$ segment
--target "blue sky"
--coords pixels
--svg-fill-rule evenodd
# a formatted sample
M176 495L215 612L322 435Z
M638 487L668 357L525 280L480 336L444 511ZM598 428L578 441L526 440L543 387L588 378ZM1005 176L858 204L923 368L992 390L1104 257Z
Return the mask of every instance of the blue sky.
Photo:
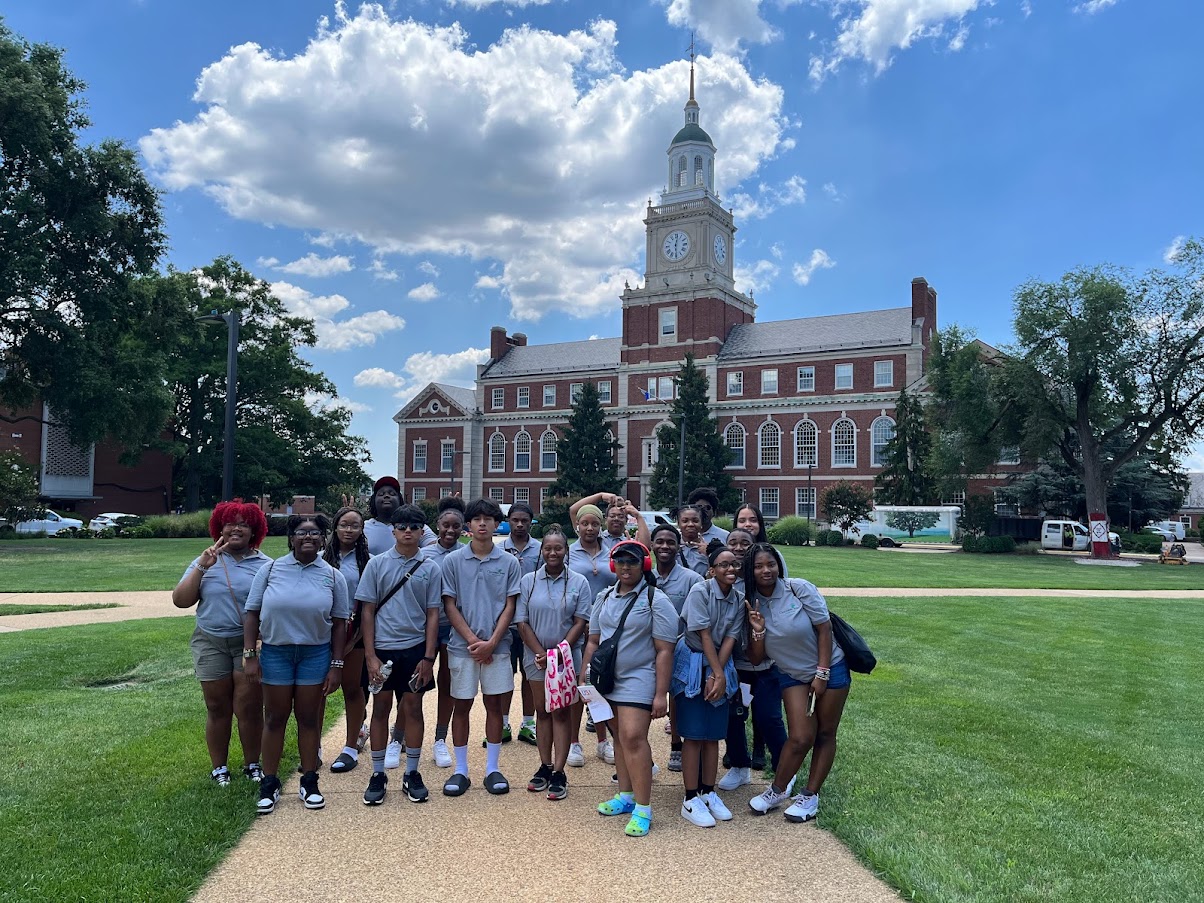
M470 385L493 324L523 330L537 343L618 335L622 283L643 281L643 205L663 188L665 149L682 121L690 31L696 32L700 120L717 144L717 191L737 213L736 285L755 294L760 321L908 305L910 278L923 274L939 293L939 321L969 326L992 345L1011 341L1011 294L1027 278L1055 279L1077 265L1110 262L1141 270L1161 265L1178 237L1204 234L1204 123L1196 113L1204 71L1204 7L1167 0L449 0L362 6L309 0L183 4L159 0L20 0L6 5L5 24L23 37L64 47L68 66L86 83L93 138L116 137L136 146L164 196L173 265L189 269L227 253L273 284L293 310L316 317L322 342L307 357L334 381L372 455L371 473L392 473L396 460L395 411L430 379ZM1204 469L1199 445L1188 466Z

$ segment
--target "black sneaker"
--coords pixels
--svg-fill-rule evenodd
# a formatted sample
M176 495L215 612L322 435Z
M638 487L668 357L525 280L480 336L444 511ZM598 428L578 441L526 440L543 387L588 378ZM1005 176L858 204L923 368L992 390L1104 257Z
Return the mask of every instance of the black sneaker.
M257 783L263 779L263 772L259 762L254 762L243 766L242 772L245 777Z
M418 803L422 803L427 801L429 796L428 790L425 786L422 776L418 771L413 771L403 776L403 790L411 802Z
M275 775L270 775L265 777L260 781L257 806L257 814L262 815L271 814L280 795L281 783Z
M547 790L553 773L552 766L545 764L541 764L538 770L530 780L527 786L528 791L533 792L543 792Z
M547 791L547 799L555 801L567 798L567 779L564 771L554 771L549 779Z
M363 796L363 801L365 805L380 805L386 797L388 778L385 772L381 771L373 773L368 786Z
M316 810L324 808L325 800L319 790L317 771L304 773L300 781L299 794L300 798L307 809Z
M750 766L753 770L762 771L766 768L766 758L763 752L759 754L755 752L751 757Z

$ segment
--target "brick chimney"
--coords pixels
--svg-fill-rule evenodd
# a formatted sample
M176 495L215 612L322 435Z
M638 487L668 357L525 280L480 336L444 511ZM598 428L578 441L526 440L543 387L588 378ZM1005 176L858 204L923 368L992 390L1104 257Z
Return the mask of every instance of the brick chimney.
M499 361L506 353L510 347L507 341L507 336L505 327L501 326L495 326L491 328L490 345L490 356L493 361Z
M527 345L528 337L523 333L515 333L509 340L512 345L516 347L523 347Z
M937 293L927 282L923 276L912 279L911 289L912 314L913 324L922 321L920 325L920 336L925 348L924 356L926 360L931 337L936 330L937 318Z

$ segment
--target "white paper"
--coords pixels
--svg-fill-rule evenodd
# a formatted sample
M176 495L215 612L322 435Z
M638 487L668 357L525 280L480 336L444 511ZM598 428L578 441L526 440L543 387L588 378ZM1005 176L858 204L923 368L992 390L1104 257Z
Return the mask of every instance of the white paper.
M743 704L746 708L751 705L752 695L751 685L742 681L739 685Z
M588 708L592 719L595 723L604 722L613 719L614 713L610 705L604 697L591 684L580 684L578 688L578 692Z

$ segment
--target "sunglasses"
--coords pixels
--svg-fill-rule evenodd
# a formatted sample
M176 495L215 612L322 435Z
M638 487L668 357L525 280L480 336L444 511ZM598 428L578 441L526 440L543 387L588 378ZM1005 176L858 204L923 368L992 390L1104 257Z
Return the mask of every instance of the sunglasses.
M405 523L401 524L394 524L392 529L400 531L418 531L422 530L424 525L420 523Z

